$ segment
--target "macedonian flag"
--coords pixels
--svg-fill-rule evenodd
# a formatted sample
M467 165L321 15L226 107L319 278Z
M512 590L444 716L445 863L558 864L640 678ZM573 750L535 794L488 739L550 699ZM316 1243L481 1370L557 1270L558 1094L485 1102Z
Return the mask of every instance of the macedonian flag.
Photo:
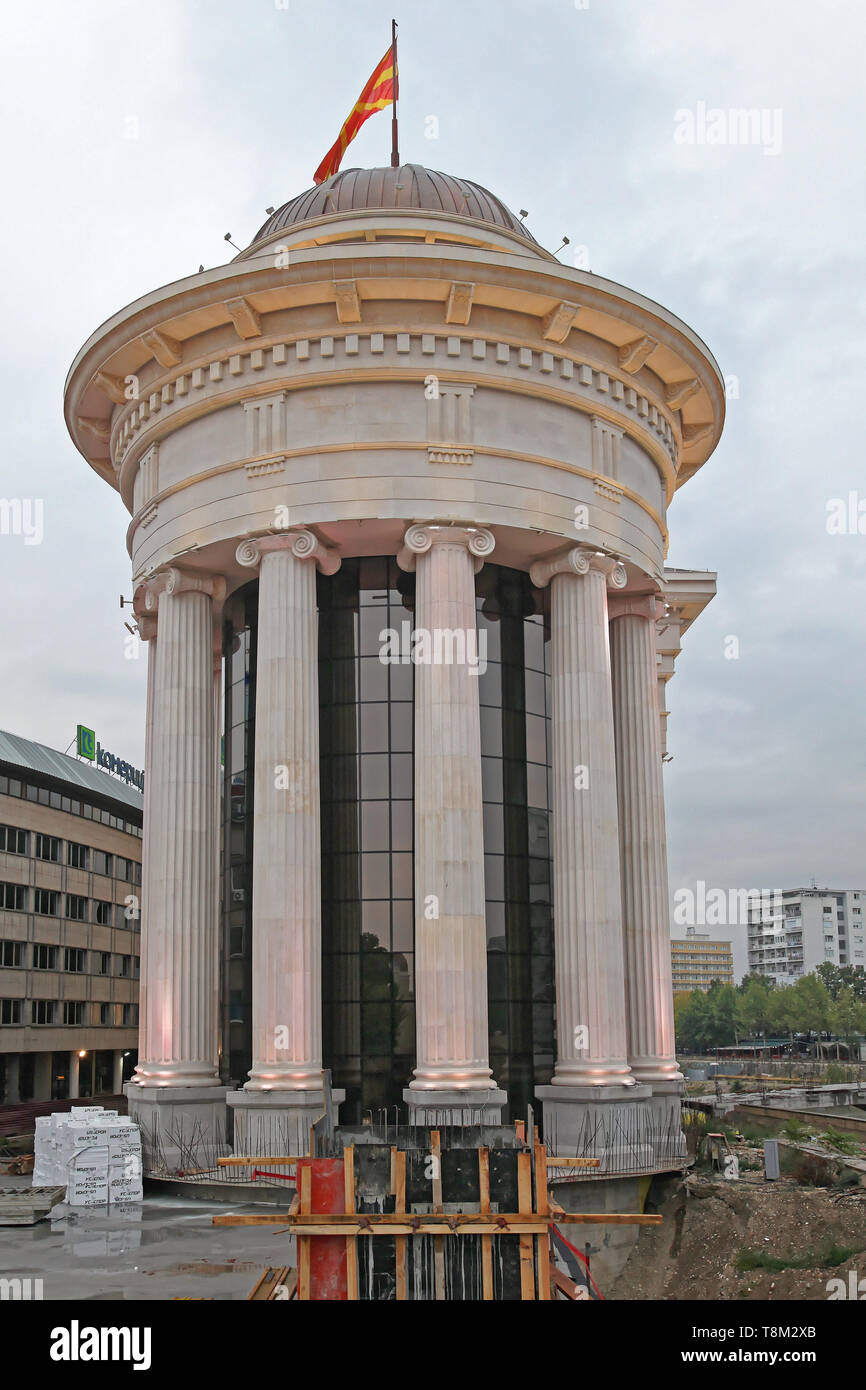
M358 132L363 123L373 114L394 102L397 79L397 71L393 55L393 47L389 46L383 58L377 66L344 124L337 139L322 161L314 176L314 182L318 185L334 175L338 170L346 149Z

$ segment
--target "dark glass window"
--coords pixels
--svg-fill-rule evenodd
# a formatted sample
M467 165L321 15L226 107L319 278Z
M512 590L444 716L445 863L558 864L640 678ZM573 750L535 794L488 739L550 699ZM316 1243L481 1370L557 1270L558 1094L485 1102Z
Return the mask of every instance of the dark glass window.
M360 1122L367 1111L402 1105L402 1091L411 1079L414 1055L413 900L413 667L384 660L399 642L405 623L411 630L414 577L403 574L391 557L344 561L336 576L319 578L320 749L322 762L323 1022L324 1057L335 1084L347 1090L341 1116L347 1123Z
M496 1081L508 1092L511 1119L525 1118L527 1104L536 1105L534 1087L550 1082L553 1066L553 915L551 889L548 783L549 761L549 676L545 673L549 646L548 594L534 589L525 574L486 563L476 579L479 649L486 640L487 670L479 677L484 814L490 1064Z

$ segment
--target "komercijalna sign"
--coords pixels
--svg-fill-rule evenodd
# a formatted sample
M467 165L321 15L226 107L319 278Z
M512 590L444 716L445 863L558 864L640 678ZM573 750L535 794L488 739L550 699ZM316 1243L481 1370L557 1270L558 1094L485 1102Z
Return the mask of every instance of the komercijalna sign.
M144 784L144 772L104 749L97 740L94 731L82 725L77 725L77 751L79 755L122 779L129 784L133 785L143 792Z

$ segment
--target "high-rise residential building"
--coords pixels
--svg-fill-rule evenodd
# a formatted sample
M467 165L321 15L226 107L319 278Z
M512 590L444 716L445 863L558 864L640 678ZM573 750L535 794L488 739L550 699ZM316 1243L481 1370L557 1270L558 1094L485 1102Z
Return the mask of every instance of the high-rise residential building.
M852 965L866 968L866 930L863 925L866 914L866 890L817 888L813 887L783 890L750 905L748 915L748 959L750 972L770 977L778 986L790 985L825 962L839 966Z

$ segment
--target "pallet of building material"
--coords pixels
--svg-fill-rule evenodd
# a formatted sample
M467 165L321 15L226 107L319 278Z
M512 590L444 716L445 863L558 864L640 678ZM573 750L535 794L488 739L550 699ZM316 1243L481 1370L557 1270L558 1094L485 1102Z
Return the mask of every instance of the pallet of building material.
M64 1186L39 1187L0 1187L0 1225L28 1225L35 1224L45 1218L53 1207L64 1200L66 1190Z

